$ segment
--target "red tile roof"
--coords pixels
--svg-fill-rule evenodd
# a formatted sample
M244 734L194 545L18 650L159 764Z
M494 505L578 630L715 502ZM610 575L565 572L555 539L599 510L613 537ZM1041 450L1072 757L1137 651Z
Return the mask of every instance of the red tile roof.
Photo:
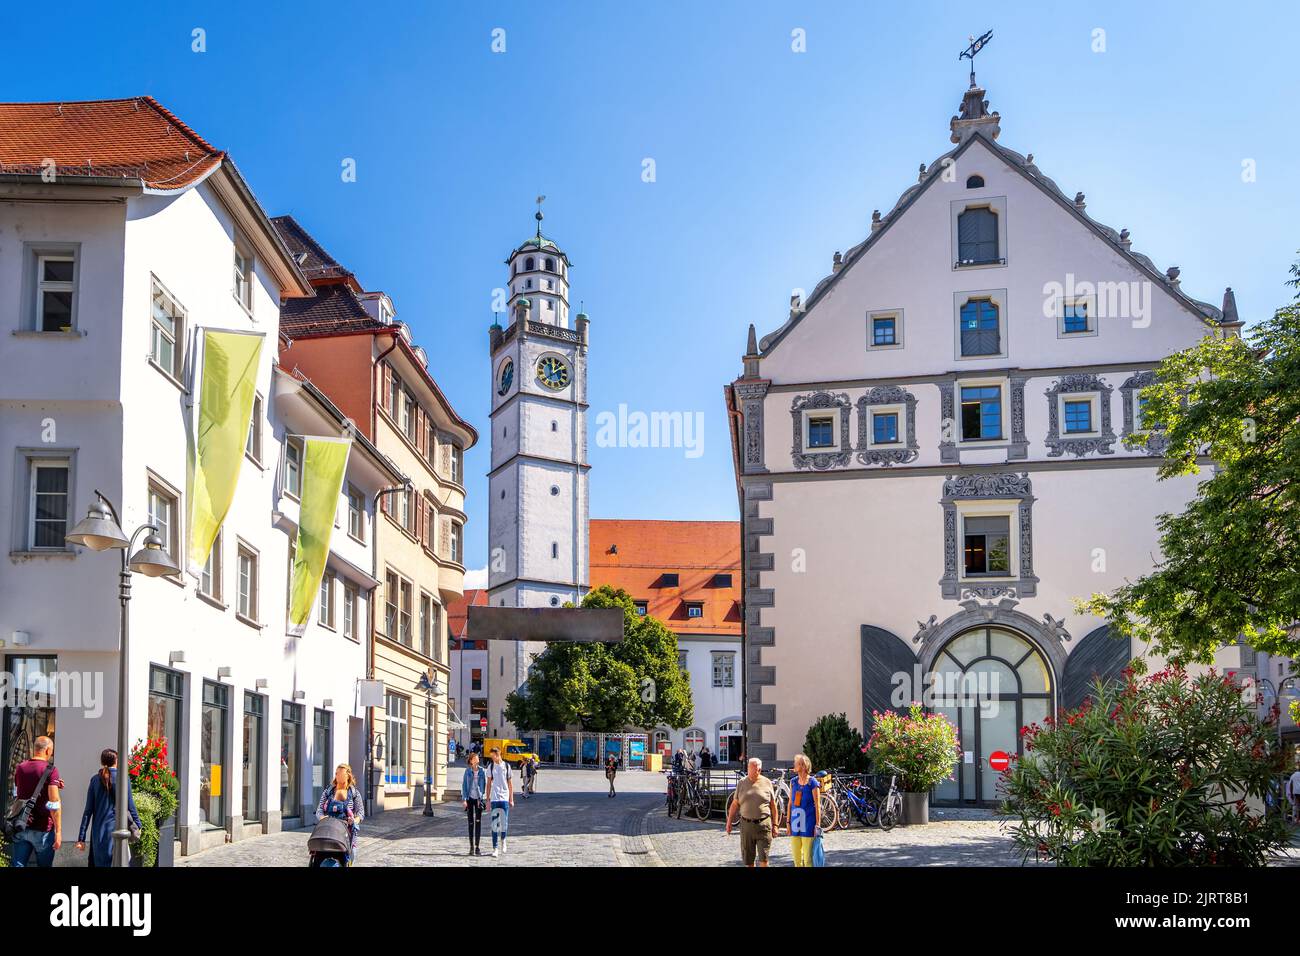
M355 285L354 275L339 263L290 215L272 217L272 222L302 270L307 277L314 282L331 279L351 279Z
M739 521L696 521L591 519L589 529L591 588L607 585L625 590L634 600L647 602L647 611L677 633L733 635L741 634L741 530ZM702 603L702 617L688 617L687 604ZM678 574L678 587L664 587L663 574ZM716 574L730 574L730 585L716 586L714 582Z
M453 642L458 642L466 637L468 610L468 606L486 606L488 602L488 594L487 589L477 588L470 588L465 591L463 597L448 605L447 609L449 633L449 639Z
M356 294L346 284L318 285L312 298L286 299L280 306L280 331L290 338L303 338L315 335L333 335L372 331L392 331L391 327L372 317L361 304Z
M142 180L148 188L167 190L181 189L196 183L221 164L227 153L216 149L150 96L125 99L54 103L0 103L0 173L39 174L47 169L46 162L53 160L58 178L108 177Z

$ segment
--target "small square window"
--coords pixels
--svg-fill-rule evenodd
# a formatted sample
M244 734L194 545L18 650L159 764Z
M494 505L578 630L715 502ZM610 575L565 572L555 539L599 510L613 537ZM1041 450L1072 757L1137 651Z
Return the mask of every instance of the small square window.
M964 520L964 563L966 576L1010 575L1010 519L1006 516L969 517Z
M644 601L636 601L634 603L636 615L639 617L645 617L648 612L648 602Z
M961 412L962 440L967 441L1000 439L1002 435L1002 390L1000 386L961 387Z
M1090 329L1087 302L1086 300L1063 303L1063 331L1067 334L1087 333Z
M896 331L896 319L892 317L886 317L872 318L872 333L874 346L884 346L897 344Z
M1065 434L1071 434L1087 433L1093 431L1091 418L1092 406L1091 400L1069 400L1064 402L1063 416Z
M808 418L808 448L812 449L821 448L831 448L835 446L834 435L834 418L830 416L816 416Z
M686 604L687 618L703 618L703 607L702 603L694 602L689 602Z
M873 440L874 444L890 444L899 442L898 431L898 413L894 412L872 414Z

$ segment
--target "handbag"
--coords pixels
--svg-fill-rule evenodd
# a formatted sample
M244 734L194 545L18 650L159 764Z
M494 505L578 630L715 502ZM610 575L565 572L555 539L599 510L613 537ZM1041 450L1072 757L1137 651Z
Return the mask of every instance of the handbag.
M812 851L812 863L813 867L824 867L826 863L823 838L819 829L813 840Z
M48 780L54 769L53 763L47 760L45 769L31 795L27 798L14 798L7 810L0 828L6 840L12 842L18 834L26 830L30 824L37 801L46 789Z

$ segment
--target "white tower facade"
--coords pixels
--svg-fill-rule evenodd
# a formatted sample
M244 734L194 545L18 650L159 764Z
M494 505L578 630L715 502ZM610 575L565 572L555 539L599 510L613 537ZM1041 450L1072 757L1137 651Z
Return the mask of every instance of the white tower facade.
M489 602L492 606L545 608L579 603L589 587L589 508L586 442L588 317L579 312L570 324L569 276L570 262L562 249L541 234L542 213L537 212L537 234L513 250L506 262L509 269L509 326L493 325L490 331L491 375L491 470L489 474ZM515 729L504 720L505 696L526 681L528 665L545 644L496 641L489 648L489 736L515 735Z

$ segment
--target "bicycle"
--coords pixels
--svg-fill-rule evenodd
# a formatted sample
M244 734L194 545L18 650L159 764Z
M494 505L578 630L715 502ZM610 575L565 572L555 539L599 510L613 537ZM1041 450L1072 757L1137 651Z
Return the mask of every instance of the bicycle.
M838 825L840 829L847 829L852 819L856 819L864 825L874 827L879 825L879 801L875 794L857 777L845 781L839 789Z

